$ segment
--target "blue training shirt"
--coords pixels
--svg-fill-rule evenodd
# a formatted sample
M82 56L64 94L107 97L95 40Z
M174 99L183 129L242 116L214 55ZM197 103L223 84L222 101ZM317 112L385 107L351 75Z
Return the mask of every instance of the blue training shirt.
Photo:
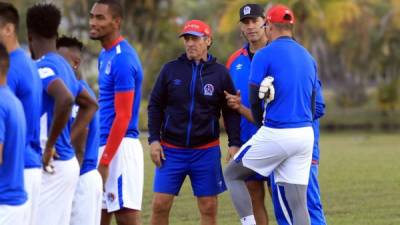
M47 113L47 130L49 130L53 118L54 104L54 99L47 92L48 88L52 82L57 79L61 79L75 98L82 91L82 87L77 80L73 71L69 63L60 55L54 52L50 52L37 61L38 71L43 84L43 107L42 113ZM72 117L68 122L58 138L55 145L55 148L59 156L58 160L69 160L75 156L75 152L71 144L70 137L71 128L72 122Z
M0 86L0 143L3 144L3 156L2 154L3 161L0 165L0 205L21 205L27 201L27 195L24 189L24 178L23 174L24 166L24 157L26 138L26 123L23 108L21 103L15 95L11 91L8 86Z
M237 51L231 55L227 63L227 66L234 82L235 88L241 92L242 104L249 108L250 106L248 92L248 78L249 80L251 61L248 52L248 43L241 48ZM315 162L319 162L319 120L325 113L325 104L322 93L322 83L318 80L316 87L316 109L312 125L314 132L314 139L313 154L312 158ZM257 131L257 127L243 116L241 116L241 140L243 144L253 136Z
M228 69L234 83L236 89L240 90L241 98L242 103L245 107L250 108L249 95L249 88L248 84L250 73L251 60L247 50L249 44L246 44L245 46L237 51L231 55L228 61L227 66ZM258 129L253 123L249 121L243 116L241 116L240 131L240 136L242 144L246 142L256 133Z
M99 128L99 113L97 110L95 114L88 126L88 134L86 142L85 151L82 165L80 171L80 176L92 170L97 168L97 164L99 144L100 135ZM89 86L84 80L78 80L81 84L89 93L96 100L96 96L93 91ZM79 108L76 104L73 109L72 116L75 120Z
M25 152L24 156L25 160L25 168L40 168L42 164L41 157L41 151L39 135L40 135L40 119L42 103L42 83L38 74L38 71L34 61L27 57L23 49L19 48L10 53L10 67L7 76L7 83L10 88L22 103L23 105L27 127L26 144Z
M294 128L312 126L313 117L312 116L312 93L315 88L317 77L317 70L315 61L307 50L290 37L281 37L271 42L268 46L259 50L255 55L252 61L249 84L259 86L264 78L271 75L274 79L273 84L275 88L275 99L266 106L264 122L265 126L273 128Z
M137 138L139 136L138 123L139 110L141 95L141 85L143 77L141 62L136 52L126 40L122 40L109 49L103 49L99 56L99 96L100 118L100 145L102 146L106 144L115 116L114 95L119 92L130 91L134 91L135 95L132 110L132 116L125 137Z

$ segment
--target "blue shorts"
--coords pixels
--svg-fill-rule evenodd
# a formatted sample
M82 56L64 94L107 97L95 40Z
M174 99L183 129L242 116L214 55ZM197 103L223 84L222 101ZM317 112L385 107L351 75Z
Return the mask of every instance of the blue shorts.
M192 149L180 149L165 147L163 147L166 159L160 168L155 169L154 185L153 188L154 192L178 195L181 187L186 177L189 176L191 182L193 193L196 197L213 196L218 195L226 190L226 186L223 177L221 162L221 154L219 146L212 147L205 149L198 150Z
M311 225L326 225L326 222L321 202L319 185L318 182L318 164L312 164L311 167L308 187L307 192L307 203L308 209L310 216L311 221ZM284 188L274 183L273 173L270 177L271 181L272 199L273 202L275 215L278 225L286 225L293 224L291 212L287 201L285 197ZM290 222L289 224L288 219Z

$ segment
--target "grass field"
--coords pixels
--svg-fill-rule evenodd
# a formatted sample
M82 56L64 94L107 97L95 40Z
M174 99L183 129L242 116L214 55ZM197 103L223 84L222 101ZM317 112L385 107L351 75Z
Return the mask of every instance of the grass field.
M349 133L327 134L322 133L321 140L320 183L324 208L328 224L349 225L400 225L400 134L371 134ZM187 179L179 195L175 200L170 219L170 225L199 225L199 218L196 202ZM148 224L151 212L152 184L154 167L149 158L148 146L143 138L143 143L145 150L145 182L143 208L143 224ZM238 219L230 201L228 194L226 192L219 197L218 221L220 225L239 225ZM269 196L266 201L270 216L270 224L276 224L272 211ZM221 143L226 143L225 136Z

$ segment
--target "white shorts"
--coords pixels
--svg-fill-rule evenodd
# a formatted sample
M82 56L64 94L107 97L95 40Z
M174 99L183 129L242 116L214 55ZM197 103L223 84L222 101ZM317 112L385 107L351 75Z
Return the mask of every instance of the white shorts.
M26 203L25 220L26 221L27 221L29 225L35 225L39 224L37 216L39 204L40 196L41 185L42 173L42 169L40 168L25 168L24 171L24 179L25 189L27 193L28 197L28 199Z
M264 176L269 176L273 171L274 173L276 183L286 183L304 185L308 184L309 175L312 158L314 136L312 127L295 128L285 129L275 129L262 126L252 138L242 146L239 152L233 157L237 161L242 161L244 166Z
M26 209L27 206L25 202L23 205L14 206L12 205L0 205L0 225L27 225L30 223L24 219L24 215L25 215L27 208Z
M72 203L79 177L79 165L77 160L74 156L72 159L64 161L58 160L53 161L54 170L54 174L50 174L42 171L42 181L41 190L38 213L39 224L52 225L69 225L70 222Z
M77 188L75 194L73 202L71 218L70 225L100 225L101 213L103 191L102 190L102 179L98 171L94 169L80 176Z
M107 210L109 212L117 211L123 208L135 209L136 210L141 210L143 190L143 175L144 171L143 152L142 145L138 139L124 137L116 153L109 166L109 176L106 182L102 208ZM99 148L99 159L102 157L105 145Z

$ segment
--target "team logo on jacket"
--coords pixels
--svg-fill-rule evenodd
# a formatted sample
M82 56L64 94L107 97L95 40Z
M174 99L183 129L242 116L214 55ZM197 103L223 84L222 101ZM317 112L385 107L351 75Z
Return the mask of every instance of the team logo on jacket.
M211 84L206 84L204 87L204 95L208 96L212 96L214 91L214 86Z
M111 71L111 61L108 61L106 66L105 73L107 75L109 75Z
M173 84L176 86L178 86L182 84L182 80L178 79L174 79L176 80L173 80Z

